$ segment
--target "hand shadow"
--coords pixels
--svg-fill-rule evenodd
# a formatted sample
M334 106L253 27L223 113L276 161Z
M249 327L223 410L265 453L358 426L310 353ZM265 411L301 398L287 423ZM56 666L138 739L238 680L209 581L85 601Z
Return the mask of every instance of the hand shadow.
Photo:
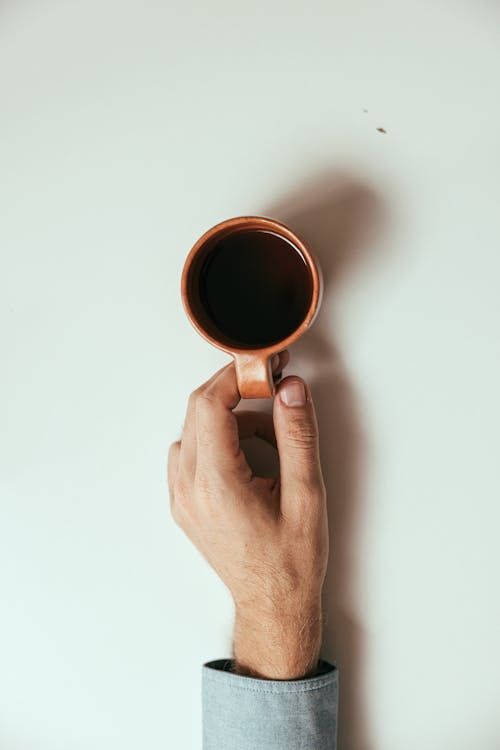
M346 173L331 170L319 176L264 212L268 216L283 221L307 242L317 257L323 271L324 289L322 307L311 330L291 348L291 361L287 371L303 375L311 388L318 416L322 464L328 495L330 539L330 559L324 590L325 625L323 651L324 657L337 663L340 674L339 727L339 750L370 750L363 696L363 672L365 637L356 602L358 576L356 569L360 539L360 518L362 510L366 441L358 408L355 390L336 344L332 326L335 297L347 274L369 255L382 228L385 211L381 200L371 188ZM269 476L278 475L268 447L259 449L256 442L245 441L249 450L247 456L256 473ZM266 403L263 407L268 411L272 404Z

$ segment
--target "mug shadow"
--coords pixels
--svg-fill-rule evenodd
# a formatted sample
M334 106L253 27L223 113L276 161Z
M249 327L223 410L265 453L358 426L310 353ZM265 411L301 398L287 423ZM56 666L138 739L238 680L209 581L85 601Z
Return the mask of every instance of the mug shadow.
M366 638L356 602L359 577L356 568L360 541L367 445L355 389L334 338L336 295L349 274L371 255L385 220L385 206L373 189L351 175L333 170L318 176L267 209L263 214L282 221L306 241L318 259L322 270L324 286L322 307L310 331L291 347L291 361L288 370L303 376L310 385L318 416L322 465L327 489L331 552L323 596L325 619L323 655L337 664L340 674L339 727L338 734L339 750L369 750L371 744L364 702L364 671ZM258 465L262 475L276 476L268 448L259 448L256 441L250 449L251 465ZM269 410L271 405L265 403L262 408Z

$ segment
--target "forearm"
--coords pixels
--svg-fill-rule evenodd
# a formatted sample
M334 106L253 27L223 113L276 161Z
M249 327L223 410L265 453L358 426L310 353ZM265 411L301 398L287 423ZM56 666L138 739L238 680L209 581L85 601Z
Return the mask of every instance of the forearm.
M235 617L233 652L234 656L234 670L237 674L269 680L292 680L313 675L317 668L321 648L322 630L321 601L319 596L316 601L289 601L286 606L278 604L272 608L272 612L263 612L257 607L250 612L236 606Z

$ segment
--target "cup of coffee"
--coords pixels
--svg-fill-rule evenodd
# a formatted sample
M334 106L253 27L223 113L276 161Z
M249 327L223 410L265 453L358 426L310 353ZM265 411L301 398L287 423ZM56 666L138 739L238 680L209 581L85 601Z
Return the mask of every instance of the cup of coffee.
M194 245L187 257L182 274L181 289L184 308L195 329L212 344L233 356L235 363L238 386L241 398L269 398L275 394L271 365L272 356L297 340L313 322L319 309L322 293L322 280L320 268L310 249L292 230L278 221L258 216L246 216L226 220L209 229Z

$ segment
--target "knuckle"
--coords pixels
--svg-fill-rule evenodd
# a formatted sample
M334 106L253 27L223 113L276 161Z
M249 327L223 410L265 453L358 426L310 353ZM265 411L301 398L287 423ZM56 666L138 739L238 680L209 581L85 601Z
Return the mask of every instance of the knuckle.
M315 462L308 462L302 474L302 481L298 481L298 496L300 501L309 508L321 508L326 498L326 491L322 476L321 467ZM314 499L313 503L310 502Z
M188 408L191 409L195 408L198 399L201 391L201 387L200 387L190 393L188 400Z
M185 531L187 521L189 520L190 511L189 494L185 483L183 479L178 477L174 482L173 489L170 500L170 509L171 515L175 523Z
M175 480L173 486L173 500L175 505L182 507L186 504L188 495L186 486L184 481L182 477L178 476Z
M208 507L213 499L217 497L220 491L217 471L215 470L210 473L207 473L203 471L197 472L197 475L195 479L195 489L196 495L204 498L204 506Z
M214 402L214 398L213 394L209 389L205 389L198 394L195 405L197 414L203 414L212 409Z
M295 447L304 449L316 447L317 435L314 426L310 421L302 419L294 419L289 425L287 431L287 442Z
M294 528L298 525L300 532L308 534L312 528L316 528L326 522L325 512L326 504L326 491L320 468L310 462L298 466L298 471L289 477L284 489L287 500L286 506L290 510L285 515Z
M181 441L177 440L172 443L169 448L167 462L170 467L170 464L175 465L177 461L179 454L181 446Z

